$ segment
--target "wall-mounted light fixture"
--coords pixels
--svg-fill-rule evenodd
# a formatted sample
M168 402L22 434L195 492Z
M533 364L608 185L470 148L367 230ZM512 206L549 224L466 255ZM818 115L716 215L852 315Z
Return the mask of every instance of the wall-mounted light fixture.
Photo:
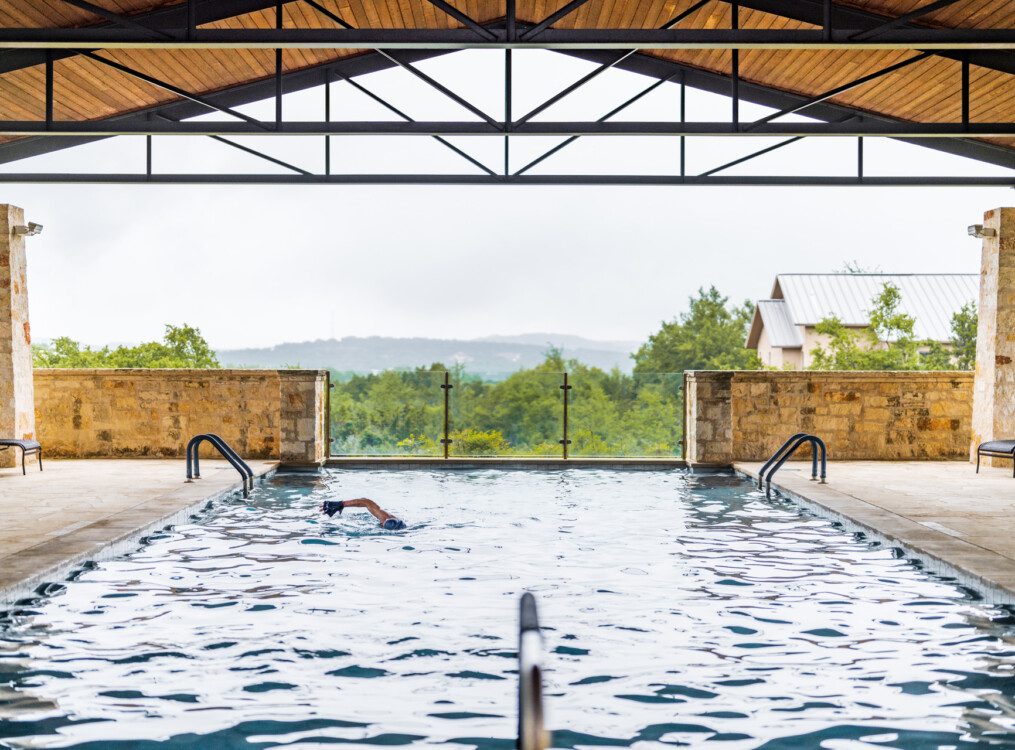
M43 227L42 225L34 222L30 222L26 225L15 225L13 231L15 235L28 236L36 236L42 233Z
M996 236L996 230L992 228L986 228L981 224L975 224L967 227L967 232L969 236L980 239L987 237L992 237Z

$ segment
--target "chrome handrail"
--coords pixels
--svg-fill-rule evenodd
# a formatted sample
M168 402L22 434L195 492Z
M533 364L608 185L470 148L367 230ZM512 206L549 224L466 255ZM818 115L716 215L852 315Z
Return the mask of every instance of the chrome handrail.
M211 433L204 433L194 437L189 441L186 451L186 472L187 482L200 477L199 454L200 443L206 441L212 444L227 461L240 473L243 484L243 497L247 498L254 485L254 473L247 463L218 435Z
M758 475L758 490L763 489L763 478L765 473L782 455L793 442L798 439L807 435L808 433L798 432L786 440L782 445L761 468Z
M535 597L530 593L524 593L520 600L518 664L519 681L518 696L519 708L517 750L544 750L550 746L550 737L544 726L544 710L542 696L542 664L543 638L539 624Z
M801 434L791 439L792 443L788 450L779 449L783 454L771 468L765 478L765 487L766 497L771 497L771 484L773 476L786 462L802 444L810 443L812 451L812 472L811 481L819 480L818 469L819 455L821 464L820 477L820 483L826 483L827 471L827 451L824 441L816 436L807 434ZM759 472L759 489L762 476ZM771 465L771 459L766 466Z

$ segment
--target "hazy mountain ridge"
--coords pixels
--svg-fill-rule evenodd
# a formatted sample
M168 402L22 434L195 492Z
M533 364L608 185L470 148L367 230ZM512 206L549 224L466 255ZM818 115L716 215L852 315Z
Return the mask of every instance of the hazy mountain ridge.
M461 363L470 373L495 376L534 366L542 362L551 346L562 349L563 355L606 370L616 367L629 372L632 364L629 354L637 348L636 342L597 341L575 336L536 333L513 336L492 336L474 340L384 337L357 337L286 343L266 348L226 349L216 352L223 366L280 368L294 366L366 373L387 369L401 369L426 366L438 361L450 366Z

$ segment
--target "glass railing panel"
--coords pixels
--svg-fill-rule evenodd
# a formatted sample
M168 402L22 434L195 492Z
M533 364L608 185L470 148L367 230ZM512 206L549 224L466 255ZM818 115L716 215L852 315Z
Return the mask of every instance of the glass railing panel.
M569 373L570 392L569 413L570 457L656 457L679 458L681 454L683 408L682 391L683 373L658 373L629 375L619 372L607 373L592 369Z
M539 456L560 457L563 419L562 373L524 370L497 378L481 378L464 375L456 377L451 394L451 438L450 455L454 457L475 457L490 456L513 457Z
M351 375L332 372L333 388L330 395L331 456L443 456L440 440L443 435L444 407L443 389L444 373L425 370L401 371L388 370L368 375Z

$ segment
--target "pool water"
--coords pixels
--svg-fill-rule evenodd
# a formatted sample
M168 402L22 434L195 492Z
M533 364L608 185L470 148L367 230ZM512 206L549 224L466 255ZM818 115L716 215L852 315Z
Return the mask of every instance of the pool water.
M0 630L0 746L99 748L306 748L342 745L444 745L502 750L515 746L517 599L526 589L535 593L546 632L548 721L558 747L702 746L738 750L742 748L963 748L1015 744L1015 656L1010 612L984 603L952 581L930 575L902 555L809 514L788 501L770 501L738 478L667 472L339 471L279 477L258 488L249 501L230 501L151 539L134 553L83 571L60 591L8 614ZM409 523L406 531L385 532L362 510L327 519L315 511L324 498L372 497Z

